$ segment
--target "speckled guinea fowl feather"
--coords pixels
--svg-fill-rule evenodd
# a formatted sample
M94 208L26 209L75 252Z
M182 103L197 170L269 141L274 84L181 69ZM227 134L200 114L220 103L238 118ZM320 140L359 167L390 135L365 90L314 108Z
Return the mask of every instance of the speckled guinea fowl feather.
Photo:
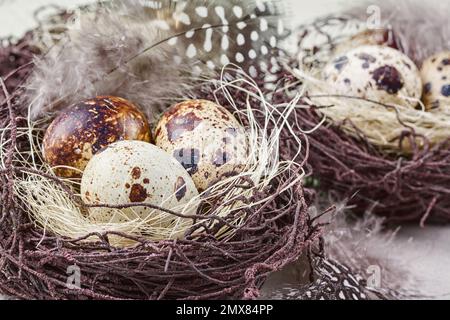
M231 0L227 1L211 0L193 0L189 1L150 1L141 14L144 19L150 18L152 24L168 33L168 37L175 35L167 42L178 50L176 58L179 62L188 59L202 61L208 68L213 69L231 62L242 66L253 67L248 71L254 75L257 69L267 70L267 64L261 63L278 44L278 38L285 36L285 29L280 14L283 10L280 2L268 1L251 1ZM135 19L137 12L131 12L131 19ZM259 63L255 66L257 59Z
M316 256L313 263L313 277L315 280L310 284L296 287L294 286L285 287L272 293L268 298L274 300L368 300L370 293L367 289L364 281L359 275L354 275L351 270L344 265L330 259L323 259Z
M68 41L59 44L43 59L36 60L36 70L27 85L27 95L31 103L31 114L34 119L60 110L78 101L101 94L116 95L126 98L138 104L152 120L176 98L189 91L193 76L211 77L229 63L235 63L253 76L260 72L275 71L278 67L274 58L279 37L285 36L281 14L282 6L278 1L219 0L161 1L128 0L109 2L93 12L82 15L78 24L68 32Z

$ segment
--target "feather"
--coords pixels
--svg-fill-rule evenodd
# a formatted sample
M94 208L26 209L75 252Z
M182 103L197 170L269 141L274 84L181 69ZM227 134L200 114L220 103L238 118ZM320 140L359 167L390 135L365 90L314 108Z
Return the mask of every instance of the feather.
M27 96L30 102L31 117L35 119L42 116L50 116L78 101L102 94L115 95L129 99L140 106L152 120L178 97L189 91L193 77L209 76L229 63L237 64L256 77L258 70L264 71L263 66L268 66L267 61L276 50L277 38L284 34L280 5L274 1L214 0L172 1L168 0L152 1L127 0L123 1L113 1L88 14L83 14L77 24L69 30L67 41L60 43L43 58L37 60L34 74L27 84Z
M375 5L379 8L381 15L381 27L390 27L398 38L405 53L419 64L425 59L436 53L450 49L450 23L448 18L450 10L450 1L434 0L425 1L417 0L383 0L381 1L368 1L349 10L350 14L356 16L363 21L368 20L368 6L373 7Z
M314 257L312 275L314 279L313 283L297 286L285 286L279 289L273 291L263 297L264 299L275 300L367 300L374 297L366 287L365 282L361 276L353 274L351 270L344 265L336 261L329 259L323 259L319 257Z
M384 225L384 220L369 213L363 218L353 217L343 202L339 206L335 215L331 217L322 217L320 222L328 225L323 236L323 246L324 252L316 256L312 254L312 274L314 281L309 283L303 279L292 279L281 286L267 289L263 298L279 300L314 300L318 299L335 300L392 299L415 299L438 298L443 297L446 293L432 291L424 285L427 281L426 276L413 271L409 265L415 253L414 244L407 241L399 241L397 237L397 230L388 230ZM295 273L306 270L305 264L296 263L292 268L299 270ZM312 215L315 216L313 208Z
M399 241L397 236L399 229L391 230L384 225L384 219L376 216L369 212L363 217L355 217L349 214L349 209L342 204L334 218L329 225L324 237L325 242L326 258L345 263L353 273L363 276L366 280L368 288L390 299L426 298L438 295L438 293L425 291L422 284L426 281L424 277L413 272L408 264L411 259L411 252L416 252L412 249L413 244L406 241Z

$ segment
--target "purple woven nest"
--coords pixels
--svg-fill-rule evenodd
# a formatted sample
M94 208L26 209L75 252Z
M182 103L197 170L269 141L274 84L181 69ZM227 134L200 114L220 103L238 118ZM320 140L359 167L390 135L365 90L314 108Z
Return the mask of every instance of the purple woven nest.
M304 130L315 130L310 136L311 151L308 163L312 168L316 186L322 190L330 192L340 199L347 199L355 212L363 214L368 211L386 218L386 223L420 223L421 227L428 223L450 223L450 134L439 141L433 141L404 122L401 115L397 114L397 126L401 129L397 135L391 138L388 142L399 150L408 149L409 153L400 155L377 145L356 125L350 117L336 121L324 116L324 111L333 105L313 103L314 93L306 91L304 98L299 104L298 115ZM376 31L366 30L366 7L353 10L343 14L320 18L310 24L301 26L296 32L299 50L297 54L299 58L288 60L286 70L279 75L280 83L288 88L301 88L302 84L298 77L293 77L293 72L296 68L313 67L322 70L327 62L326 57L332 57L334 52L343 46L374 45L388 46L401 51L407 55L420 67L425 59L438 52L448 51L450 26L441 13L446 11L437 4L431 5L412 4L406 1L383 1L380 5L382 13L389 12L389 16ZM367 103L377 104L387 110L392 109L391 105L354 96L343 94L329 97L339 98L343 106L348 103L361 101L361 108L366 108ZM310 39L320 39L316 45L306 44ZM420 38L416 35L425 34L432 35ZM285 99L282 93L278 99ZM441 2L444 8L449 7Z
M308 202L313 197L305 192L301 183L297 182L289 188L289 192L280 192L298 176L299 172L288 172L274 179L265 190L241 201L249 203L269 197L263 204L244 209L230 217L218 219L211 217L201 225L201 235L191 236L195 230L190 230L182 240L157 242L122 234L107 232L87 235L79 239L70 239L45 232L32 221L24 203L15 194L15 179L31 174L45 176L56 184L65 185L58 178L26 167L17 166L14 160L17 152L31 149L28 140L17 134L17 127L26 128L28 115L22 97L23 90L21 86L33 71L33 56L40 52L29 45L29 35L19 41L3 42L0 52L0 72L2 83L0 113L0 125L5 143L1 161L5 164L0 171L0 204L0 264L2 272L0 276L0 293L23 299L251 299L258 297L260 287L269 274L294 261L321 236L322 226L311 219L308 214ZM238 214L244 217L244 223L234 230L234 235L225 241L214 237L215 231L234 220ZM285 130L280 139L281 160L293 160L291 133ZM81 270L81 287L67 287L68 273L74 265ZM110 236L127 238L136 242L135 246L125 249L112 246L109 241ZM197 98L213 98L212 89L204 85L197 93ZM234 99L239 107L246 108L247 97L236 95ZM235 188L245 188L249 181L243 181ZM96 237L96 241L84 242L87 237ZM220 222L212 224L211 220Z

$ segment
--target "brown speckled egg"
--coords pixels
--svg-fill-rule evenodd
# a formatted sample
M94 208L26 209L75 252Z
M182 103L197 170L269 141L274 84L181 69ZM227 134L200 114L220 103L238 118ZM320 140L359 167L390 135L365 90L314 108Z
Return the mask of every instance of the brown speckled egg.
M423 99L426 106L427 110L433 110L441 108L446 108L450 111L450 50L445 52L439 53L427 59L423 64L421 71L422 80L424 85L424 92Z
M155 135L156 145L175 157L187 170L191 175L198 190L203 191L217 182L224 178L238 175L242 172L246 165L249 150L246 132L244 128L231 113L221 106L207 100L189 100L171 107L162 117L156 128Z
M386 104L396 104L415 107L422 95L422 83L419 71L413 61L408 57L399 51L388 47L378 46L363 46L349 51L345 54L336 58L327 65L323 72L323 78L330 86L333 93L341 95L363 98ZM406 98L415 99L410 100Z
M195 214L197 209L195 205L191 206L188 212L183 212L186 206L198 193L190 176L179 162L161 149L149 143L138 141L121 141L111 145L93 157L84 171L81 184L81 195L84 203L96 205L100 204L121 205L139 203L151 204L183 214ZM90 208L90 218L97 222L104 223L117 223L126 222L137 218L142 219L148 219L148 223L163 227L171 224L176 217L170 214L146 207L133 207L119 211L106 208Z
M74 105L61 113L51 124L47 130L43 142L43 153L45 161L54 168L55 174L62 177L71 178L79 178L90 159L99 151L114 142L124 140L138 140L150 142L151 138L150 128L145 116L137 107L127 100L118 97L108 96L100 96L93 99L84 101Z

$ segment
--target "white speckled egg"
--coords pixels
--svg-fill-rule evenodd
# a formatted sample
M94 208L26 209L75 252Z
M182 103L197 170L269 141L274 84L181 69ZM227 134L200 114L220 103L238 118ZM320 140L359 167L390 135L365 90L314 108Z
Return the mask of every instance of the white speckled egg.
M119 205L138 203L152 204L163 208L179 212L194 197L199 195L190 176L178 161L159 148L149 143L138 141L122 141L113 144L93 157L88 164L83 174L81 186L81 194L83 201L87 204L96 205L100 204ZM167 213L164 218L152 219L151 215L164 213L162 211L144 207L127 208L120 211L106 208L90 208L90 217L95 221L104 223L109 222L126 222L137 218L148 219L160 226L168 225L175 220L174 216ZM183 214L196 214L196 208L192 208L191 212Z
M399 51L388 47L378 46L362 46L349 51L334 59L325 68L323 72L323 78L333 89L334 93L342 95L352 96L374 100L381 103L390 104L409 105L414 108L418 103L405 100L404 97L420 100L422 93L422 83L418 69L411 59Z
M203 191L217 182L224 178L238 175L245 168L248 156L248 142L245 129L230 112L223 107L207 100L189 100L171 107L162 117L156 128L155 135L156 145L175 157L187 170L191 175L198 190Z
M427 110L432 110L444 107L450 109L450 51L446 51L437 54L425 60L421 69L421 74L424 87L424 94L423 99L426 106Z

